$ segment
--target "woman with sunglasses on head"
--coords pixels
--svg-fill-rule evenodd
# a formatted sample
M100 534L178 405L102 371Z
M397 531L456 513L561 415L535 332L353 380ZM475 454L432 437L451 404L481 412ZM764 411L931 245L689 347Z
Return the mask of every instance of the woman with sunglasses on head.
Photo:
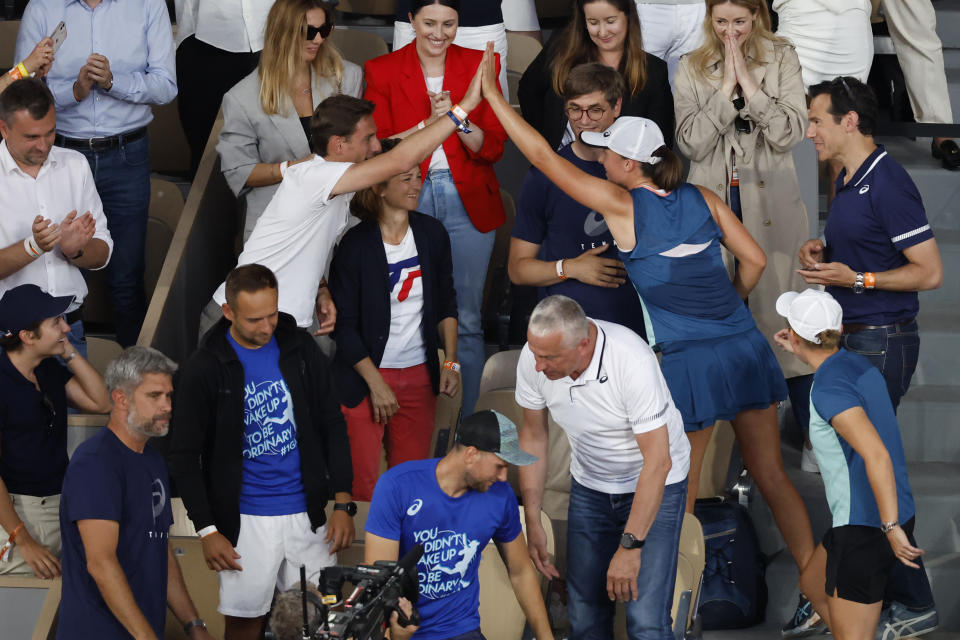
M458 102L463 98L484 52L453 45L459 23L460 0L411 0L409 18L416 35L415 40L397 51L371 60L365 65L366 91L364 97L377 105L373 114L379 138L405 137L441 118L451 118L459 127L421 166L423 182L417 210L440 220L450 236L459 321L458 352L461 359L464 415L472 414L485 358L481 310L485 280L497 228L505 221L505 213L493 164L502 157L506 134L483 100L467 119ZM501 61L495 56L498 73Z
M359 97L362 86L362 72L358 66L343 59L329 38L334 25L334 10L324 0L277 0L269 12L265 29L264 46L258 68L237 84L224 97L222 107L224 122L217 147L224 176L233 192L245 200L244 242L249 236L257 220L273 196L282 178L283 165L311 156L309 140L310 120L316 105L331 95L342 93Z
M421 190L420 168L415 168L358 193L352 199L349 210L362 221L345 234L334 254L329 285L339 311L333 337L338 347L333 363L350 440L354 476L352 497L356 500L370 501L379 473L385 447L388 466L429 457L438 393L454 396L460 381L457 363L457 299L453 284L453 270L448 233L437 220L414 210ZM388 152L400 142L396 139L381 140L382 152ZM442 367L437 354L441 346L446 357Z
M583 63L598 62L617 70L623 75L627 89L620 115L644 117L654 121L666 136L667 145L671 147L674 118L673 101L666 64L662 59L645 52L642 46L641 29L634 0L574 0L572 18L566 27L548 43L523 74L519 84L518 95L523 117L542 134L555 149L574 140L564 112L563 87L572 68Z

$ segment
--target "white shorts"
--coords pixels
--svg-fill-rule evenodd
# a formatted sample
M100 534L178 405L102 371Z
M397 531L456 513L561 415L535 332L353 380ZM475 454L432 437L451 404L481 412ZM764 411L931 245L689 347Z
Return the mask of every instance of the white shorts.
M315 534L312 530L307 512L295 514L280 516L257 516L241 514L239 538L235 549L241 557L237 561L243 571L219 571L219 612L224 615L245 618L255 618L266 614L270 610L275 588L284 591L298 584L300 566L305 565L308 582L316 584L321 569L336 563L336 557L325 540L326 526L318 528Z

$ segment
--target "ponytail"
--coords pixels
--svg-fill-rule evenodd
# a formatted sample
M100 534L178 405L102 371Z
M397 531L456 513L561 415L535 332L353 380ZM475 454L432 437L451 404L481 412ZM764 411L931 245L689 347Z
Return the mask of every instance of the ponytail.
M658 187L666 191L673 191L683 183L683 167L682 162L678 156L666 146L662 146L651 154L662 159L657 164L645 163L640 163L640 168L645 175L651 178Z

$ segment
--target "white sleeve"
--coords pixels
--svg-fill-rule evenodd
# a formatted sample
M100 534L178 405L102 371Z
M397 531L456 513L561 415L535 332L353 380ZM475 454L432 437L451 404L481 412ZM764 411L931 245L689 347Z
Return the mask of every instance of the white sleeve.
M543 377L537 370L534 357L528 345L524 345L518 361L516 380L515 397L517 404L526 409L539 410L546 408L546 402L539 387Z
M112 253L114 244L108 226L101 200L95 186L95 181L88 162L83 156L77 153L78 158L74 159L76 170L82 172L81 189L81 199L77 208L78 216L88 211L92 213L95 223L95 229L93 238L99 239L105 242L108 248L108 257L104 265L95 269L88 269L92 271L105 268L109 263Z
M539 31L540 27L537 16L534 0L502 0L501 8L503 16L505 28L509 31Z
M670 402L669 392L655 356L650 348L638 338L635 345L629 345L630 356L618 359L621 366L616 378L621 386L620 393L624 399L627 418L634 434L646 433L665 425Z
M308 196L311 202L318 203L324 203L328 200L333 189L344 174L354 164L347 162L330 162L326 161L318 162L314 160L300 172L293 172L294 180L302 184L304 194ZM287 169L284 179L291 175L292 170L296 169L299 165L295 165Z

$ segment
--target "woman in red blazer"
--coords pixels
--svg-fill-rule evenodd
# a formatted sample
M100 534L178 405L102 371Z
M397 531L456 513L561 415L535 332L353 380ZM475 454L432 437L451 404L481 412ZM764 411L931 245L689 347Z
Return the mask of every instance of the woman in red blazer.
M462 370L464 416L473 412L485 356L481 317L482 297L487 269L495 238L494 230L504 222L505 214L493 165L502 155L507 135L485 101L469 114L467 126L452 135L420 166L424 181L417 209L440 220L450 236L459 320L458 339ZM410 18L416 37L412 43L392 53L367 61L365 68L367 87L365 97L378 105L373 114L380 138L407 136L438 118L444 118L464 95L482 57L482 52L453 45L458 23L459 0L412 0Z

